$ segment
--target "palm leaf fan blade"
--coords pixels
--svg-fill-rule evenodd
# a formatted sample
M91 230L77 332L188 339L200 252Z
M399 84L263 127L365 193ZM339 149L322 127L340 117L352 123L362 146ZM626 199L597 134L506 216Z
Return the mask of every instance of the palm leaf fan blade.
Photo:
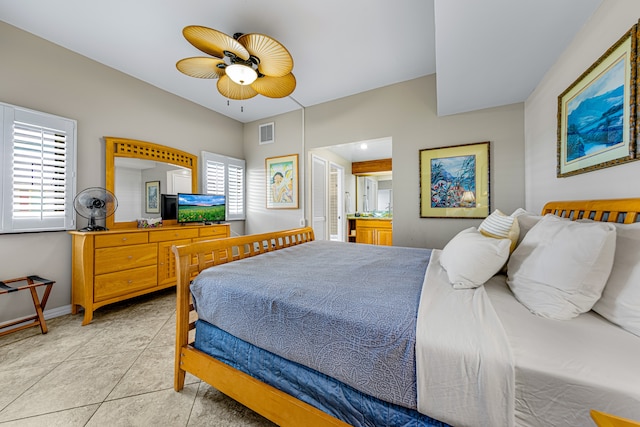
M176 66L179 71L189 76L197 78L215 79L222 77L225 73L224 69L217 66L224 63L223 59L204 57L193 57L191 58L186 58L179 61Z
M294 90L296 86L296 80L293 74L291 73L281 77L264 76L257 79L251 86L258 93L264 96L272 98L281 98L290 95Z
M255 97L258 93L252 86L246 85L241 85L237 84L231 80L228 76L224 75L218 81L217 86L218 90L221 94L227 98L237 100L243 100Z
M218 58L223 58L225 55L225 51L230 52L244 60L249 59L249 53L245 47L236 40L229 36L217 30L201 26L188 26L183 29L183 36L195 47L203 52Z
M274 77L281 77L290 73L293 68L293 61L292 57L286 48L276 40L263 34L252 33L243 35L238 38L238 42L242 44L251 55L259 59L258 70L261 74Z

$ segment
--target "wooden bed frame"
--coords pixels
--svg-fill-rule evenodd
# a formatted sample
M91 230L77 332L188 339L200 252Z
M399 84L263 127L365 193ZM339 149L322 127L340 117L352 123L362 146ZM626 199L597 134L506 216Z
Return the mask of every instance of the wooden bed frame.
M178 282L177 291L175 373L174 386L175 391L183 390L186 372L191 373L220 391L277 424L283 426L307 426L311 427L330 426L347 427L347 424L295 398L197 350L191 345L194 339L193 335L197 314L193 309L190 298L189 286L192 278L205 268L309 242L314 240L313 228L308 227L277 232L220 239L195 243L172 248L175 254Z
M621 199L570 201L558 201L548 202L543 208L542 215L550 213L565 218L573 220L584 219L590 219L601 222L633 223L638 221L638 215L640 212L640 198L628 198Z
M197 350L192 346L197 316L190 301L189 285L192 279L205 268L308 242L314 240L313 230L308 227L285 231L220 239L173 247L176 258L178 280L177 292L175 372L174 390L179 391L184 387L185 375L189 372L235 400L281 426L349 426L343 422L206 354ZM624 199L549 202L543 208L542 215L549 213L573 220L582 219L610 222L633 223L640 219L640 198Z

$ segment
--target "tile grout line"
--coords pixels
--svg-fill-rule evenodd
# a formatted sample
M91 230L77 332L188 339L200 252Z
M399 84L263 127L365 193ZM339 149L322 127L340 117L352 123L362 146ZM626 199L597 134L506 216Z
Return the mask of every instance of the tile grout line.
M134 394L113 398L109 398L115 389L123 384L127 375L131 373L137 362L142 362L142 354L157 347L171 347L175 350L175 331L169 329L172 324L172 319L175 315L175 307L168 313L153 310L152 316L159 325L156 331L140 348L139 353L135 356L122 374L116 377L116 382L101 400L62 409L55 409L49 412L27 416L16 413L17 418L0 422L0 426L20 420L23 421L77 409L95 407L93 411L86 411L87 419L82 423L85 426L98 419L98 414L105 403L123 400L128 398L147 395L159 392L173 391L173 386L161 387L146 391L139 391ZM81 349L89 343L100 338L102 334L101 328L97 328L94 333L90 333L81 339L77 347L71 347L69 353L60 358L58 363L53 363L45 369L45 375L33 378L36 381L0 409L0 414L28 393L36 389L46 378L50 378L53 373L66 363L73 361L91 359L99 356L79 357ZM185 426L189 425L194 416L198 395L203 385L202 381L197 381L193 383L195 390L190 405L184 408L186 417ZM41 336L36 334L13 341L40 346L37 338ZM76 333L77 325L71 322L58 325L67 328L63 333L62 340L67 335ZM116 319L104 319L110 324L116 321ZM171 341L169 345L165 345L167 341ZM8 346L14 343L7 343Z
M0 410L0 415L11 405L17 401L25 394L32 389L39 383L47 377L56 369L66 362L64 360L54 365L55 364L50 364L53 366L47 373L39 378L30 386L26 388L23 392L18 395L1 409ZM34 417L32 415L31 417L17 418L20 419L26 419ZM9 422L16 420L8 420L1 423Z
M35 415L18 418L11 420L4 421L0 422L0 425L2 425L15 422L16 421L26 420L46 415L51 414L60 413L70 410L68 409L60 409L62 410L57 410L42 414ZM98 405L95 410L94 413L98 410L99 406L99 404L95 403L90 403L92 404L81 405L73 409L88 407L96 405Z
M156 392L161 390L154 390L149 392L141 393L129 396L125 396L118 398L109 399L109 397L117 387L122 381L142 355L150 346L154 339L160 334L162 330L173 314L172 312L169 316L158 330L136 357L132 362L125 372L121 375L119 380L115 383L111 390L107 393L104 399L100 402L98 407L84 425L86 426L91 420L99 410L104 403L108 402L112 402L123 399L147 394Z

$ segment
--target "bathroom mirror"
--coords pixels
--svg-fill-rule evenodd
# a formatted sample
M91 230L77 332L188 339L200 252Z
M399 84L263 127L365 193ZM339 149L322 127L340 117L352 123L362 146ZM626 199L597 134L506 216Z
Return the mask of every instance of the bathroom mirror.
M382 158L382 159L362 161L352 163L352 172L356 177L356 212L361 213L370 213L374 212L386 216L391 216L393 211L392 176L392 158Z
M175 194L179 192L186 192L197 193L197 156L169 147L148 142L121 138L105 137L106 149L106 189L114 193L118 201L118 207L114 215L107 217L106 222L106 228L137 228L137 219L143 218L159 217L160 194ZM147 210L147 189L149 183L157 191L154 208Z
M365 175L356 175L356 212L362 213L379 212L387 212L390 216L393 210L392 201L392 173L387 174Z

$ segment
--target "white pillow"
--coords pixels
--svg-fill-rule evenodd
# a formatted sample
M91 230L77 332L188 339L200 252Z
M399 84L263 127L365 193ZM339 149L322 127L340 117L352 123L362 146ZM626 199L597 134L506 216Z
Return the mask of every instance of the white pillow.
M518 223L519 229L519 233L518 240L516 246L520 244L529 230L539 222L542 218L542 216L531 213L522 208L519 208L510 215L516 218Z
M592 309L613 323L640 337L640 223L636 224L616 224L617 236L614 262L612 271L600 299Z
M450 282L455 289L467 289L479 287L496 274L505 263L508 258L511 241L507 239L497 239L483 236L476 228L472 227L458 233L444 248L440 257L440 264L446 271Z
M487 217L480 225L478 229L484 236L501 239L509 239L511 243L510 251L514 250L518 241L519 233L519 225L517 219L512 216L507 216L499 210L497 209Z
M591 309L600 297L612 268L615 250L616 234L614 225L610 223L577 223L549 214L543 217L526 235L521 243L512 254L508 264L508 275L507 282L517 299L532 312L543 317L560 320L567 320Z

